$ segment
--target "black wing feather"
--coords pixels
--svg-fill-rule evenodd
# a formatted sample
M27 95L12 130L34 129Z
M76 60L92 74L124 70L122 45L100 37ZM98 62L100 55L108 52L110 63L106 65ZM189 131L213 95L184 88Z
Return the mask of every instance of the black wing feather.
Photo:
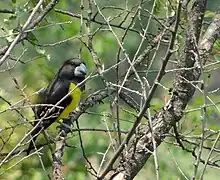
M49 127L57 118L60 113L70 104L72 100L71 96L68 96L63 100L56 106L63 107L62 109L57 107L47 106L37 106L36 111L35 118L39 120L43 117L44 117L40 124L36 127L35 128L31 134L32 138L32 141L31 141L27 150L27 154L29 154L32 149L33 149L35 140L36 140L41 131ZM67 95L69 91L70 81L66 80L63 80L56 77L52 82L47 88L44 93L42 100L42 101L38 103L41 104L56 105L61 99ZM36 126L37 125L39 121L35 121L34 125ZM52 107L54 109L51 111ZM48 114L45 116L46 112Z

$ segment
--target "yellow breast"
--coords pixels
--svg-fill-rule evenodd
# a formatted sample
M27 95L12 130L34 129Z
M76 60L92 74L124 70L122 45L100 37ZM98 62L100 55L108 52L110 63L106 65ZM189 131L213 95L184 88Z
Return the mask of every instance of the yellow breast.
M71 103L67 106L57 119L58 120L62 120L60 119L67 118L69 116L70 112L72 112L79 104L82 93L81 89L77 87L76 89L76 85L72 83L71 83L69 88L69 92L72 91L71 95L72 99Z

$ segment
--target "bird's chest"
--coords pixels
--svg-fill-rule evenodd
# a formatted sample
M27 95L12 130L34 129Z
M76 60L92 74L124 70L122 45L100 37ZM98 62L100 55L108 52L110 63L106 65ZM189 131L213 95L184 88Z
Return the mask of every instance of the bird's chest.
M80 88L76 87L76 85L72 83L71 83L69 88L69 92L71 92L71 94L69 95L71 99L70 103L69 103L59 116L57 119L58 120L65 118L67 118L69 116L70 112L72 112L78 105L79 104L82 92Z

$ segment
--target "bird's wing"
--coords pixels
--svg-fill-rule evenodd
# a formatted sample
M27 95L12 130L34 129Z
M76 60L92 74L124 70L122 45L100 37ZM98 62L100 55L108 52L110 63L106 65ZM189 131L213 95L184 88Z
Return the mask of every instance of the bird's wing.
M39 120L43 117L44 118L39 125L37 125L39 121L34 121L36 122L33 124L37 127L31 132L32 139L27 150L28 155L33 148L34 146L34 143L36 140L41 131L48 128L59 116L59 115L64 109L66 107L70 104L72 99L70 95L66 98L60 103L56 106L63 107L63 109L56 107L51 106L51 105L55 105L68 93L69 89L69 84L71 84L67 81L63 81L59 79L57 79L52 81L52 82L47 88L41 95L39 99L39 106L37 106L36 113L36 120L38 119Z
M44 93L42 100L40 103L44 105L42 106L38 106L36 113L38 118L38 119L44 116L46 112L50 109L52 109L50 113L48 113L45 119L49 119L46 121L50 121L49 125L51 123L52 123L56 120L57 114L63 111L63 109L59 108L58 107L62 107L64 108L69 104L71 103L71 97L68 96L68 97L63 100L58 104L57 103L66 95L67 95L69 88L69 82L64 80L56 79L52 81L52 82L47 88ZM59 106L57 107L53 107L50 105L54 105Z

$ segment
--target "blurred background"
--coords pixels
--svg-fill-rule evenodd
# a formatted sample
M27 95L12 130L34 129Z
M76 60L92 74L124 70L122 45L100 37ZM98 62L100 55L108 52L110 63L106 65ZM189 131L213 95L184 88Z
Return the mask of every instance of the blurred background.
M34 120L34 114L28 104L36 102L36 96L31 94L47 86L64 61L72 57L78 57L84 60L88 69L88 74L97 72L93 59L88 49L83 42L88 43L88 31L86 19L81 20L81 16L88 19L88 1L66 0L58 3L55 8L75 14L75 18L52 10L37 27L30 32L27 39L15 47L10 60L6 61L0 68L0 147L1 161L4 157L4 154L13 149L26 133L30 130L31 126L26 120ZM89 109L79 118L80 128L90 129L81 132L86 155L96 169L98 170L104 154L112 142L108 132L100 131L92 131L92 129L114 129L110 104L113 100L109 98ZM158 158L161 179L170 180L185 179L179 170L180 168L188 178L192 177L195 160L192 154L183 150L175 144L175 140L170 136L158 149ZM0 170L0 178L9 180L48 179L47 173L51 174L51 165L52 159L50 151L46 145L43 150L42 158L45 169L44 171L38 156L33 156L25 159L25 154L18 155L2 166ZM13 11L9 13L0 13L0 46L3 47L14 40L16 34L24 24L37 2L33 0L6 0L0 2L0 10L6 9ZM113 66L118 59L122 60L126 57L122 52L118 53L119 46L114 34L109 30L94 4L92 15L96 22L92 22L93 44L94 48L106 69ZM142 16L137 15L131 26L132 30L128 31L124 41L123 46L131 59L135 56L138 46L142 39L143 28L148 24L149 12L155 5L154 14L157 18L165 23L168 16L172 15L172 10L169 9L168 1L155 1L147 0L142 4ZM136 0L120 1L105 1L97 0L96 2L104 15L109 19L115 33L121 40L139 4ZM94 179L88 172L79 141L78 133L76 132L68 135L68 143L71 147L66 147L63 162L65 179L77 180ZM201 134L201 111L193 111L186 114L179 125L181 134L185 134L189 141L196 143L196 138ZM173 73L169 73L163 79L163 85L167 88L159 87L151 104L155 112L165 104L165 97L169 96L168 88L172 88ZM217 63L216 70L210 69L207 73L208 90L218 90L210 96L217 104L220 100L218 88L220 83L217 79L220 74ZM121 101L120 116L121 129L126 133L135 119L133 115L135 111ZM155 60L147 77L149 82L153 82L163 57L166 52L167 44L163 43L156 54ZM144 42L139 54L151 43L162 27L156 20L152 19ZM142 170L135 179L140 180L154 180L156 177L153 156ZM219 113L214 107L208 109L208 128L212 131L218 132L220 127ZM207 14L205 18L204 31L210 22L214 14L219 8L219 0L208 0ZM101 78L97 77L88 81L86 85L86 95L104 88ZM197 92L187 108L189 110L198 108L203 105L203 98L201 93ZM220 174L219 169L208 167L204 179L218 179ZM109 82L116 83L116 69L112 68L103 75ZM119 66L119 75L123 75L128 69L129 65L125 62ZM56 123L47 130L51 137L57 137ZM210 63L220 61L220 57L215 53L210 57ZM139 91L140 87L135 81L131 81L130 88ZM182 44L184 31L180 30L178 43ZM142 77L145 71L144 66L139 66L138 71ZM110 159L113 151L111 147L106 159ZM141 99L135 95L131 96L139 103ZM41 143L45 142L43 135L37 142ZM30 96L28 101L20 101L26 96ZM213 140L205 142L211 147ZM167 69L174 67L171 61ZM191 148L192 144L185 142L187 147ZM14 110L9 109L10 104L14 105ZM117 28L121 23L125 29ZM153 50L148 59L153 58ZM204 151L204 159L209 152ZM50 1L44 1L46 5ZM19 113L24 114L23 118Z

